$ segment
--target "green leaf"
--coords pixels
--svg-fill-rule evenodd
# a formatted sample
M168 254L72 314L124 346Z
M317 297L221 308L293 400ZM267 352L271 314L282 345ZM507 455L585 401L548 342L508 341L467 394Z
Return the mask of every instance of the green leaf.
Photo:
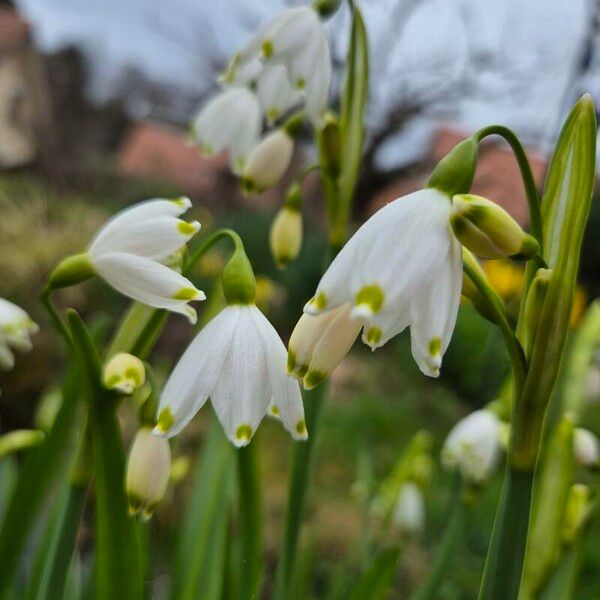
M185 516L182 521L173 569L173 578L170 598L174 600L194 600L198 598L205 600L220 600L223 584L223 572L225 568L225 551L231 499L234 451L222 432L217 422L213 421L207 441L201 451L195 478L194 490Z
M87 493L87 486L78 484L66 484L61 491L45 531L35 559L33 572L29 580L26 596L26 600L52 600L63 597L67 577L72 560L75 543Z
M52 428L41 445L28 451L25 462L20 472L18 481L5 513L0 530L0 597L10 588L18 569L19 560L33 525L43 508L47 496L51 490L54 482L62 480L66 475L78 448L81 425L82 407L78 397L78 381L73 371L67 378L62 390L63 401Z
M392 548L384 551L377 555L367 570L354 586L349 594L345 596L347 600L382 600L388 596L390 586L391 586L396 569L400 551L399 548Z

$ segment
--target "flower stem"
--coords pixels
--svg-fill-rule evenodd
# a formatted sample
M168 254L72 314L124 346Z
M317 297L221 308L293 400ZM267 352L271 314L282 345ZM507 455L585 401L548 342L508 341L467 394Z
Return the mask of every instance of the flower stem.
M540 200L537 192L535 180L532 173L531 167L526 154L520 141L513 131L504 126L498 125L492 125L481 129L474 136L478 142L491 135L497 135L502 137L510 145L518 164L524 184L528 205L529 211L531 232L538 242L540 246L539 255L543 256L543 243L542 222L540 206Z
M478 600L517 600L524 562L528 530L534 473L534 469L518 469L509 463L506 470L502 493L494 525Z
M467 499L472 499L470 494L466 494L458 478L451 499L452 506L443 535L437 546L435 554L426 579L416 592L411 596L411 600L434 600L437 596L438 589L455 553L457 547L463 535L470 503Z
M73 348L73 343L70 331L60 315L53 302L51 297L52 289L47 286L44 290L41 298L44 305L53 322L54 326L65 341L68 348Z
M289 596L289 591L293 574L299 534L305 507L308 488L308 481L314 457L314 451L324 400L326 384L322 384L313 390L304 393L305 418L309 435L308 439L304 442L294 444L292 451L292 464L289 487L287 512L286 516L283 548L279 559L276 576L274 600L286 600Z
M241 546L240 585L240 600L251 600L260 596L259 589L262 567L262 541L261 528L262 522L257 439L255 438L249 445L237 450L237 463L238 469Z

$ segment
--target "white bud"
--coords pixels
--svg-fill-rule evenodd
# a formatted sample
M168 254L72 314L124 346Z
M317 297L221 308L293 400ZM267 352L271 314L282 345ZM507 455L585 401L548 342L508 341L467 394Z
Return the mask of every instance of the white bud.
M422 493L419 487L413 482L406 482L401 486L392 516L392 521L396 528L402 532L410 534L414 534L418 533L424 529L425 517L425 507Z
M574 432L573 445L574 443L574 455L576 460L581 466L588 467L594 467L598 465L600 458L600 443L597 437L593 433L586 429L582 428L576 428Z
M283 268L295 260L299 253L302 245L303 233L302 215L299 210L284 206L278 212L272 224L269 238L271 251L278 268Z
M127 353L118 353L111 358L104 366L103 371L103 383L106 388L118 391L124 394L129 395L144 384L145 380L145 368L143 362L137 357Z
M294 146L293 138L282 129L277 129L264 137L250 153L248 157L242 172L242 187L248 193L259 193L278 183L285 173L291 162Z
M152 434L151 429L144 427L139 430L131 447L127 466L126 481L126 489L129 500L130 509L132 513L142 512L145 517L150 517L154 510L165 494L169 480L171 465L171 454L168 440L164 437Z
M464 479L473 483L481 483L489 477L497 465L500 452L500 421L494 413L488 410L483 409L474 412L458 422L450 432L444 444L441 454L442 464L448 469L458 469Z

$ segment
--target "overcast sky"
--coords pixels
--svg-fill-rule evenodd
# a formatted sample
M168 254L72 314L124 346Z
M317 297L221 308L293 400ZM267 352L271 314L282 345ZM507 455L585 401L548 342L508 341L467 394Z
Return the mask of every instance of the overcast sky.
M493 122L506 123L537 145L552 136L589 28L588 0L358 0L365 16L370 41L372 62L371 92L368 119L373 129L381 126L394 106L421 98L428 109L380 153L381 167L393 167L410 158L426 140L440 117L468 130ZM286 3L279 0L162 0L18 0L19 6L33 24L35 40L42 49L50 52L75 43L83 50L89 67L88 89L97 102L128 94L128 74L134 69L169 91L177 118L184 121L193 104L214 90L214 76L256 28L274 16ZM335 56L344 57L348 18L344 10L328 25ZM131 110L143 115L144 101L138 97L129 98ZM588 87L598 86L593 76L584 83Z

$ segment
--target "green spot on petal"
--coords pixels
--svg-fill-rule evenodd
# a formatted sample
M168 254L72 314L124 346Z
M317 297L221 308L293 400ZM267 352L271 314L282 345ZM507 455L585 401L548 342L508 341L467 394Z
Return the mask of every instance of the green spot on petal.
M262 53L264 58L269 58L273 56L274 52L274 48L273 44L271 40L264 40L262 43L261 47Z
M275 416L279 416L280 410L279 412L279 408L275 405L274 404L271 408L271 414Z
M295 371L296 361L296 357L295 353L291 350L289 350L288 353L287 358L286 369L289 375Z
M136 387L140 387L142 383L141 374L137 369L131 367L126 369L124 373L125 378L130 380L134 382Z
M311 389L315 387L327 378L327 374L317 371L308 371L304 377L303 384L305 389Z
M181 300L192 300L197 297L198 291L194 288L182 288L174 294L172 299Z
M372 285L364 286L357 294L355 298L355 304L368 306L372 313L378 313L382 308L385 296L384 293L379 285L374 284Z
M304 364L297 367L295 373L298 378L303 378L306 374L308 371L309 366L308 364Z
M298 421L295 428L297 433L300 435L302 435L306 433L306 425L304 419Z
M322 310L326 308L327 304L327 297L325 293L321 291L311 300L311 302L317 309Z
M271 123L275 122L279 116L279 110L275 107L271 107L266 111L265 115L267 120Z
M295 85L298 90L303 90L306 86L306 82L304 78L298 78L296 81Z
M249 442L252 436L252 429L250 425L246 424L243 424L237 427L236 434L236 440L247 443Z
M174 422L174 418L172 413L169 407L165 407L161 412L158 419L157 426L162 432L166 433L172 427Z
M114 389L117 385L121 383L122 379L120 375L114 374L105 381L105 386L110 389Z
M438 338L433 338L429 341L428 350L430 355L432 356L436 356L440 354L441 348L441 338L437 337Z
M186 237L195 234L198 229L196 223L191 223L181 220L177 220L177 228L180 233Z
M369 328L366 335L366 339L369 345L375 345L379 343L382 337L383 333L379 327L374 326Z

